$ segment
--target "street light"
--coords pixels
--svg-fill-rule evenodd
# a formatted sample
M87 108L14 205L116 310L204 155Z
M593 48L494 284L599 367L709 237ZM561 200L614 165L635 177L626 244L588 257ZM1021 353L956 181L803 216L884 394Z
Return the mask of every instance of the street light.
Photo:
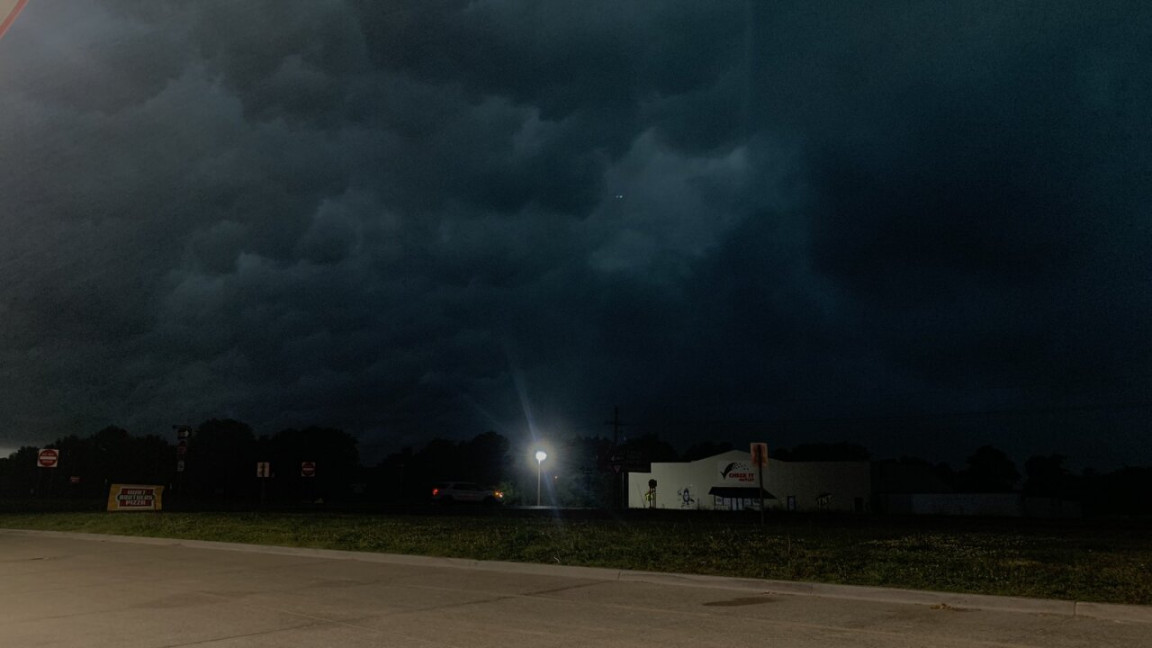
M537 495L537 506L541 506L541 483L542 463L547 457L547 453L542 450L537 450L535 453L535 457L538 463L538 472Z

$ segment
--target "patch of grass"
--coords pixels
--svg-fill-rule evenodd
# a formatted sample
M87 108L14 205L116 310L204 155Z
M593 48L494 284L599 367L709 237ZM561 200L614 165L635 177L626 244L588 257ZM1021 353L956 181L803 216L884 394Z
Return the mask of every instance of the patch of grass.
M1079 521L1062 525L949 519L905 520L884 518L773 516L764 527L729 517L681 515L676 516L573 519L503 515L383 515L320 513L150 513L120 514L73 512L0 514L0 527L146 536L599 567L878 586L1117 603L1152 604L1152 535L1144 528L1113 524L1101 529Z

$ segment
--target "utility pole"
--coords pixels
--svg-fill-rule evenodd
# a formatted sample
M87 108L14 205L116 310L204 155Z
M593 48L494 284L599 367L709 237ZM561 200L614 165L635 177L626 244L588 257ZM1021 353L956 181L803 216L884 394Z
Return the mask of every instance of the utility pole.
M610 462L613 468L619 475L618 487L620 492L617 502L621 509L627 509L627 502L626 471L624 470L625 458L620 453L619 447L621 434L621 429L626 425L620 421L619 406L614 406L613 419L604 423L607 425L611 425L613 429L613 440L611 450Z
M181 497L184 497L183 475L185 471L188 446L192 431L191 426L185 425L171 425L177 436L177 454L176 471L173 486L175 492L179 493Z
M614 450L618 446L619 442L620 431L623 425L620 421L619 414L619 409L617 405L614 408L613 420L605 422L604 424L613 426L613 446Z

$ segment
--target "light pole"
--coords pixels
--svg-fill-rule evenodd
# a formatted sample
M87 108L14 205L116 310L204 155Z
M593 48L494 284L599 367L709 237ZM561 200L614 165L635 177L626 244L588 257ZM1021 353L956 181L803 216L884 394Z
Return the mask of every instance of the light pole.
M535 457L538 463L537 501L537 507L541 506L541 483L542 463L547 457L547 453L542 450L537 450L535 453Z

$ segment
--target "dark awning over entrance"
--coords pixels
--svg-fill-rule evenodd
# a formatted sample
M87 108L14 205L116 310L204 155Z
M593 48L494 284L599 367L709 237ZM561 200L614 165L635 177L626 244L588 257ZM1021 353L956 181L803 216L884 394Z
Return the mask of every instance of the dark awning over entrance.
M748 487L712 487L709 492L710 495L718 496L723 498L740 499L760 499L760 492L763 492L763 499L778 499L773 495L765 490L760 489L754 486Z

